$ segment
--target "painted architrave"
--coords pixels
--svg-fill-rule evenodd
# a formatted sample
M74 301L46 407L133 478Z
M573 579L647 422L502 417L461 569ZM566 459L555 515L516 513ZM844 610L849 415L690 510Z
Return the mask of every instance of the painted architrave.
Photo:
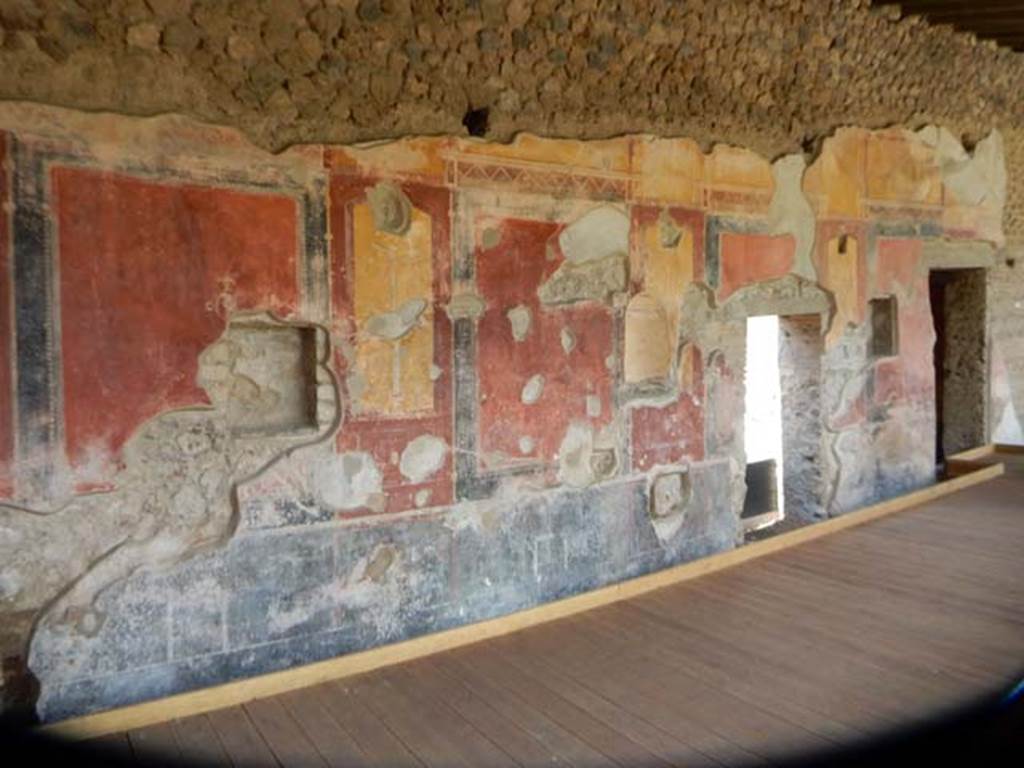
M292 263L287 279L287 290L292 298L274 310L306 315L315 322L325 320L326 308L319 284L325 271L324 197L320 178L301 185L270 169L253 168L250 174L206 166L195 170L146 164L130 159L117 164L93 155L87 144L73 144L65 140L26 136L10 139L13 160L12 189L14 207L12 238L17 384L16 408L18 457L26 487L18 489L18 496L60 503L68 494L96 488L95 479L69 487L54 474L76 455L76 447L68 444L66 410L69 399L65 379L66 355L75 353L75 345L64 350L62 327L88 332L70 308L57 303L58 294L76 295L83 285L69 286L62 244L76 239L61 236L60 219L65 210L55 195L55 179L62 174L90 178L124 179L140 188L189 188L208 194L223 193L241 198L282 199L291 207L289 245ZM255 273L262 269L259 243L253 242L243 256L250 259ZM100 314L115 321L117 307L103 307ZM142 416L132 425L123 425L126 436L148 416ZM253 308L262 308L266 298L253 295ZM93 439L89 434L76 436L76 446ZM123 403L117 398L109 406L116 410ZM175 272L165 272L165 278L175 278ZM197 404L206 401L200 394Z

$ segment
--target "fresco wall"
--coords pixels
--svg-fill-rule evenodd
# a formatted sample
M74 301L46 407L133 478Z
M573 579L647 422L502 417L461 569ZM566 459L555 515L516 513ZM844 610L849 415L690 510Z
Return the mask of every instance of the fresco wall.
M1005 182L1000 135L993 133L969 153L944 130L838 130L808 168L802 155L769 161L740 148L640 136L584 143L522 136L507 146L457 138L418 138L358 147L299 147L274 156L254 148L233 132L176 118L136 119L10 104L0 107L6 198L0 222L0 385L6 406L0 421L0 608L7 620L9 669L39 681L38 713L46 721L274 670L495 616L730 548L742 542L745 318L754 314L819 315L823 343L816 517L832 516L933 481L935 426L928 269L945 266L991 267L1000 232ZM895 297L898 347L879 355L873 346L871 299Z

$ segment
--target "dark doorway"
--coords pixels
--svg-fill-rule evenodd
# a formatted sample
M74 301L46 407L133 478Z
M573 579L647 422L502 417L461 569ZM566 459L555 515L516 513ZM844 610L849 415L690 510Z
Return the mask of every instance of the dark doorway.
M933 354L935 382L936 444L936 464L943 466L947 456L984 444L986 440L986 393L987 371L985 333L986 275L983 269L932 270L929 275L929 293L936 338Z

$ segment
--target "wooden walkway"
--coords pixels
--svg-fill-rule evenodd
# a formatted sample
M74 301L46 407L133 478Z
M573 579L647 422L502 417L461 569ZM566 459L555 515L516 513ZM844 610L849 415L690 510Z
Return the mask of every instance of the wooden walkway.
M125 756L150 765L180 757L207 765L280 766L605 766L754 765L850 745L958 707L979 696L1009 690L1024 667L1024 457L1008 457L1007 476L913 509L721 572L498 639L308 689L102 739Z

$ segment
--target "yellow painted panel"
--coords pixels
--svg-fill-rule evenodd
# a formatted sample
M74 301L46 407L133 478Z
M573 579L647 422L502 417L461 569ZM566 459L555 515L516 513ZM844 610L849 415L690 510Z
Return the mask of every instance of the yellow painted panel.
M644 227L643 233L644 261L644 288L646 293L658 300L664 311L668 325L671 348L675 350L678 340L679 317L680 311L679 303L683 290L694 280L694 249L692 232L687 228L679 226L680 238L675 246L666 246L662 243L660 222L654 222Z
M866 133L860 129L842 129L824 143L821 154L805 174L803 185L806 196L820 217L860 218L862 214L861 198L865 183L864 174L865 163Z
M685 139L638 139L634 141L633 160L633 171L638 174L637 195L639 199L699 208L701 203L704 157L696 143Z
M353 208L354 277L353 290L357 338L355 364L364 379L364 391L359 403L361 410L391 416L422 414L433 410L433 383L429 376L434 353L433 324L433 268L431 247L432 223L428 214L413 207L409 228L403 236L376 230L369 204L361 203ZM425 299L428 305L412 330L399 339L392 340L370 337L364 330L367 321L376 315L393 312L413 299Z
M441 180L445 175L445 163L444 154L452 142L448 139L424 137L405 139L372 145L331 148L332 166L337 167L351 166L358 175L373 177L412 175L424 176Z
M908 132L895 130L870 133L867 138L866 157L866 184L868 197L873 200L914 204L937 205L942 202L942 189L941 176L936 160L934 150Z
M851 236L845 238L845 248L841 248L844 243L844 237L836 237L829 240L827 247L826 287L833 292L836 302L836 315L826 340L828 346L832 346L841 336L848 323L859 324L863 317L859 275L858 240Z
M755 191L771 191L774 186L769 162L750 150L724 145L716 145L705 163L706 180L711 186L730 188L743 188Z

